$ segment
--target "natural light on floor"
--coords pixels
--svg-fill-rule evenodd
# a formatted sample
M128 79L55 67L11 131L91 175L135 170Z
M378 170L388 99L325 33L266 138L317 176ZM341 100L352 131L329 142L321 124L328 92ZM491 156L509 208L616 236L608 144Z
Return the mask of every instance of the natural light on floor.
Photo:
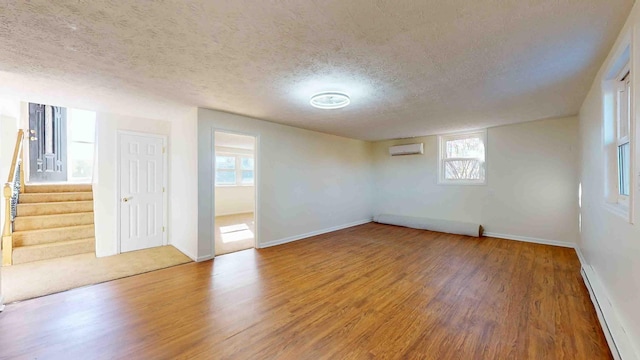
M220 227L220 231L223 243L227 243L231 242L244 240L253 238L254 236L253 232L250 230L246 224L236 224L232 225Z

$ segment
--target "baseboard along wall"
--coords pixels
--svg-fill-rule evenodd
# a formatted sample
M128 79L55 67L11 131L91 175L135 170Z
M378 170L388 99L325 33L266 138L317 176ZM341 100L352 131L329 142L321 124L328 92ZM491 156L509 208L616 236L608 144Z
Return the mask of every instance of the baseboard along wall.
M188 257L195 261L198 261L196 256L187 251L180 246L176 244L169 242L168 246L169 245L170 245L174 247Z
M372 222L374 220L370 218L371 219L365 219L354 222L333 227L315 231L303 234L289 237L281 239L271 241L259 244L259 248L265 248L283 244L304 239L315 236L356 226L361 225Z
M483 236L510 240L521 241L540 244L574 248L578 257L582 267L581 272L585 285L590 293L590 297L596 311L601 327L609 345L613 357L617 360L639 360L638 356L634 352L632 345L623 327L620 322L615 310L608 298L600 280L591 266L587 264L586 260L577 244L568 242L497 233L485 232Z
M491 232L484 232L482 236L496 238L526 242L540 244L556 246L572 248L575 248L575 243L557 240L553 240L522 236L506 234L495 233Z
M575 249L582 266L581 274L589 293L600 323L614 359L619 360L637 360L638 356L635 351L631 342L609 298L603 285L595 271L586 261L582 253L580 248L576 245Z

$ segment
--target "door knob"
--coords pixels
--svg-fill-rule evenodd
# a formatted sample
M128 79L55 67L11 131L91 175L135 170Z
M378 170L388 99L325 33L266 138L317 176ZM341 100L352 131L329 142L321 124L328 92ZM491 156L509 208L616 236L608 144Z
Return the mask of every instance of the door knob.
M133 198L132 196L130 197L124 197L122 200L123 202L127 202Z
M33 136L31 136L30 139L30 141L36 141L37 139L37 137Z
M35 134L36 132L36 130L31 129L28 131L32 134Z

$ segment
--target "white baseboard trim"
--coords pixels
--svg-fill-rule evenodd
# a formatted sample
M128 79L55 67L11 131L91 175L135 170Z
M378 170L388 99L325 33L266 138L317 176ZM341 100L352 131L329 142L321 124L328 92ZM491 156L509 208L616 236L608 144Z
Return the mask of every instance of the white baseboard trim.
M575 248L576 245L577 244L563 241L537 238L522 236L506 234L502 234L489 232L484 232L483 236L503 239L519 241L540 244L558 246L562 247Z
M576 245L576 251L580 260L582 265L581 274L589 293L602 329L614 359L619 360L637 360L638 356L633 348L633 346L613 307L599 278L591 266L587 264L585 259L579 247Z
M207 254L209 255L199 256L197 257L195 261L197 262L201 262L210 260L214 258L215 257L211 254Z
M575 250L579 259L580 263L583 267L587 264L586 260L584 257L578 244L575 245Z
M484 236L497 238L564 247L574 248L582 266L581 273L597 314L600 324L614 359L619 360L636 360L640 359L636 354L630 341L611 303L606 295L604 288L591 266L587 264L586 260L577 244L560 241L504 234L485 232Z
M197 259L194 255L182 248L176 244L169 243L168 245L170 245L174 247L185 255L192 259L192 260L197 261L196 259Z
M215 213L215 217L226 216L236 215L253 213L254 211L252 210L248 210L250 211L239 211L225 212Z
M372 222L372 219L364 219L359 221L358 221L333 227L298 235L276 240L270 241L265 243L259 244L259 248L265 248L283 244L323 234L335 231Z

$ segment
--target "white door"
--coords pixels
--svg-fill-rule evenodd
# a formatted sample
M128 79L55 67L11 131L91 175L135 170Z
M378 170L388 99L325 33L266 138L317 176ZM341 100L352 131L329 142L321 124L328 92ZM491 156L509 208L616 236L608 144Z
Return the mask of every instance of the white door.
M124 252L159 246L163 245L163 177L164 173L163 164L163 139L151 136L126 134L120 133L120 165L120 251Z

